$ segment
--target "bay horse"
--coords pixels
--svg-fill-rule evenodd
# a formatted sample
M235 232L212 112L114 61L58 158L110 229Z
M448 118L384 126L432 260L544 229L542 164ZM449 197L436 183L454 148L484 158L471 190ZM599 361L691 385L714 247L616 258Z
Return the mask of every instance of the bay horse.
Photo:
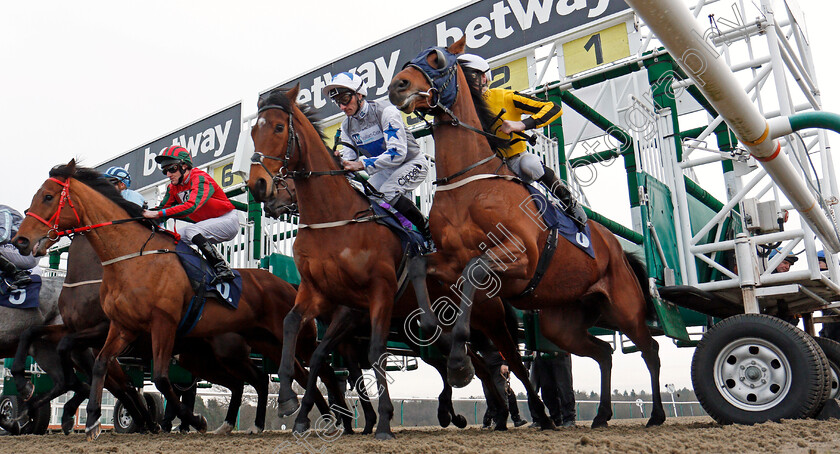
M609 344L589 334L587 329L595 324L619 330L628 336L640 350L650 374L654 406L647 426L663 424L665 418L659 385L660 363L657 344L645 324L650 296L646 272L638 259L624 252L614 235L597 222L589 221L594 259L567 241L558 241L556 258L550 263L541 282L530 294L523 294L536 270L549 230L525 213L527 209L539 212L528 192L501 161L496 159L489 140L477 132L482 130L481 111L485 120L492 117L479 93L472 95L455 56L465 49L464 37L447 48L434 47L423 51L393 78L389 86L389 100L403 112L424 111L435 115L436 172L438 180L449 184L438 187L430 215L432 235L441 252L430 259L428 274L453 285L461 278L464 282L459 315L454 327L452 353L449 358L450 377L454 385L463 386L473 374L463 346L469 335L469 318L473 303L480 304L491 296L501 296L520 309L540 311L540 330L546 338L570 353L593 358L599 365L601 373L601 400L592 427L606 426L612 415L610 402L612 350Z
M334 312L342 305L356 309L356 314L369 314L371 332L368 359L371 364L381 364L392 319L405 319L420 310L419 322L424 333L436 333L439 329L430 306L425 273L425 259L414 258L408 261L408 276L415 293L406 292L396 301L398 270L402 256L400 240L386 227L372 221L370 202L353 188L325 143L323 135L310 118L311 111L304 112L296 103L299 86L286 91L274 90L259 100L257 120L250 133L256 149L247 185L256 199L266 204L266 209L276 214L296 205L300 212L300 225L294 247L294 258L301 276L301 283L295 305L285 319L284 361L293 348L298 325L303 321ZM554 428L552 421L544 415L544 406L530 384L527 371L521 361L516 343L501 318L492 319L496 324L482 324L482 329L494 342L529 392L529 402L541 418L541 428ZM313 369L361 320L357 317L333 317L321 343L313 355ZM390 421L393 411L383 370L379 366L375 371L380 393L376 439L391 439ZM281 415L293 414L298 404L281 362L279 404ZM451 405L451 390L444 377L444 390L440 397L441 406ZM497 422L497 429L504 430L507 418L504 414ZM436 297L447 291L441 286L433 286ZM506 397L497 395L501 408L506 408ZM444 365L431 363L445 377ZM500 300L496 311L505 312Z
M123 199L114 188L94 170L77 166L74 159L66 165L55 167L33 197L32 203L13 243L24 254L43 255L59 236L74 228L84 231L104 268L100 292L102 309L110 321L107 337L94 363L87 413L86 434L89 441L95 440L100 433L101 397L106 366L127 349L134 340L144 335L150 336L153 362L152 381L170 403L177 405L179 419L206 432L206 420L187 411L175 394L168 379L169 361L172 355L179 321L183 319L193 294L189 280L179 260L174 253L175 241L170 235L159 233L140 219L140 207ZM295 289L288 283L265 270L241 269L243 287L238 309L231 310L209 297L200 318L186 338L206 338L230 332L240 333L254 349L279 363L282 352L278 345L283 336L282 321L295 297ZM305 370L293 353L288 373L303 383L307 382ZM314 323L304 327L307 339L315 339ZM304 352L312 346L304 346L297 352ZM332 377L325 373L327 385Z
M74 365L90 378L94 359L89 347L98 350L105 341L110 323L100 304L100 285L102 281L103 268L91 244L84 235L76 235L70 245L67 260L67 274L58 302L62 323L58 325L29 327L22 335L11 371L20 394L27 399L32 395L33 387L23 374L23 364L29 344L41 338L52 344L61 359L62 369L49 374L55 385L50 391L26 403L27 410L31 411L49 403L54 398L70 390L75 391L75 396L65 404L61 427L66 434L73 429L76 408L90 393L90 388L76 378ZM179 363L194 375L231 389L232 396L224 422L214 433L228 434L235 425L246 382L253 385L258 395L256 418L249 433L257 433L264 430L269 378L250 360L250 349L242 337L231 332L208 339L184 339L177 343L175 349ZM104 385L123 404L140 427L154 433L159 431L158 423L146 406L143 398L116 362L110 362ZM150 359L151 355L149 346L146 342L134 345L132 355Z

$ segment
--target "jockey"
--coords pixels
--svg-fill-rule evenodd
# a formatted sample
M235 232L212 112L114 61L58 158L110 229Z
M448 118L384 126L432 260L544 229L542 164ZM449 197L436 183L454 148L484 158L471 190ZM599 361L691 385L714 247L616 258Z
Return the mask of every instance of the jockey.
M508 89L498 88L489 88L490 72L489 64L481 57L471 54L458 55L458 60L471 87L480 90L492 112L506 111L497 121L494 127L499 127L495 135L507 139L512 133L543 127L560 117L562 110L560 106L550 101L542 100ZM526 146L523 140L517 140L502 152L510 169L527 183L537 181L545 185L560 202L567 215L581 227L585 225L587 218L585 212L577 202L564 182L534 154L526 153ZM522 120L523 114L530 116Z
M194 244L213 268L217 276L213 283L233 280L235 276L223 257L212 245L233 239L240 230L239 219L234 207L221 188L208 173L192 167L190 152L182 146L174 145L165 149L155 160L170 181L166 194L160 204L152 210L144 210L143 216L150 219L163 218L185 219L193 222L182 229L180 233L182 239L188 244Z
M355 171L365 170L370 177L369 182L374 188L382 193L382 201L387 203L412 223L425 238L427 252L432 252L434 248L427 220L407 195L420 185L428 173L428 163L413 136L406 130L399 112L387 99L377 100L366 100L367 90L361 77L353 73L343 72L335 76L323 89L324 95L332 99L347 116L341 124L340 141L355 144L362 156L347 146L339 152L344 169Z
M32 255L24 256L20 254L17 248L9 242L16 234L24 217L19 212L8 206L0 205L0 273L8 279L7 283L12 290L22 288L31 283L30 273L41 274L37 258Z
M127 170L122 167L116 166L111 166L104 173L104 177L107 178L110 183L115 186L123 198L140 206L146 208L146 202L143 196L139 193L130 189L131 181L130 175Z

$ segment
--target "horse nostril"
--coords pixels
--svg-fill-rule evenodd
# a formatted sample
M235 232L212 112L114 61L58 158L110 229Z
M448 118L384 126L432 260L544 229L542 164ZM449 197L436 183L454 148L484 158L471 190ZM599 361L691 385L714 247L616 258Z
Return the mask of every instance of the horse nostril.
M14 245L19 249L24 249L28 248L29 244L30 243L28 239L23 237L19 237L14 241Z
M398 92L405 91L409 85L409 81L405 79L396 79L389 85L389 91L395 92L394 91Z
M259 178L256 183L256 189L254 196L257 201L260 202L264 201L266 198L266 189L267 185L264 178Z

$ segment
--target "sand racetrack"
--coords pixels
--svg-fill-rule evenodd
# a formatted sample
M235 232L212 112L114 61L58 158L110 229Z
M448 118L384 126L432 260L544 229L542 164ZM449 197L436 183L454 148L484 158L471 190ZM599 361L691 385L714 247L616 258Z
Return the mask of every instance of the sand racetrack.
M645 429L643 420L612 420L610 428L593 430L583 425L551 432L542 432L524 427L503 432L487 432L472 426L462 430L451 428L395 428L396 440L385 442L376 441L370 436L346 435L330 442L323 441L314 434L304 439L296 438L289 432L269 432L258 435L235 434L231 436L218 436L206 434L124 435L105 433L94 443L87 443L83 434L34 436L0 437L0 452L5 453L200 453L299 453L318 452L341 453L426 453L433 454L456 453L540 453L557 452L608 453L831 453L840 452L840 420L795 420L749 426L719 426L709 418L674 418L659 428Z

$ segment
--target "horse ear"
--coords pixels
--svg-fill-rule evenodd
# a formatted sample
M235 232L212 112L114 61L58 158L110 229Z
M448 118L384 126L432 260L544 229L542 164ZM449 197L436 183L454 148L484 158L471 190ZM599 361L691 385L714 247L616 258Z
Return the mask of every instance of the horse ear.
M71 175L75 174L76 168L76 161L74 157L69 163L68 163L66 168L70 175Z
M300 83L297 83L297 84L286 92L286 96L294 105L297 101L297 97L300 90Z
M458 55L464 52L466 40L465 34L462 38L457 41L448 47L447 46L447 51L454 55Z

